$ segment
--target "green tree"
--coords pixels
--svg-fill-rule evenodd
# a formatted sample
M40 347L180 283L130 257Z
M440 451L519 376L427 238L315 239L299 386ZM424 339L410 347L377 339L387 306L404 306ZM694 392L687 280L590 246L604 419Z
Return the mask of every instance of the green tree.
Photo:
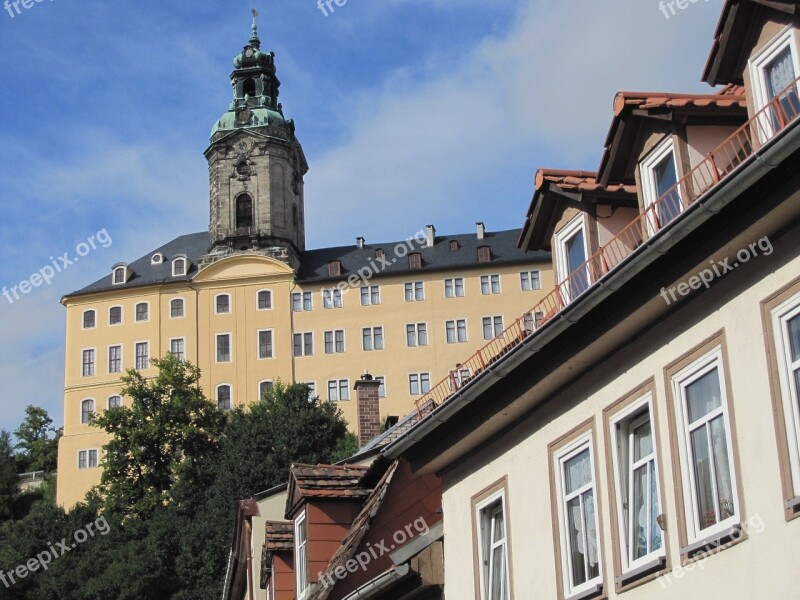
M18 479L17 476L16 463L11 440L11 436L6 430L0 431L0 520L4 520L8 519L13 515L14 501Z
M30 405L26 407L26 417L14 434L17 439L16 448L19 452L17 458L19 472L38 471L52 472L56 470L57 460L58 442L62 434L62 430L53 427L53 422L46 409Z
M146 380L137 370L129 370L123 378L122 394L132 400L131 405L112 409L93 419L93 424L111 434L111 441L104 446L105 453L100 488L108 512L145 518L153 514L156 508L176 502L176 489L183 489L183 499L195 496L206 486L202 476L207 473L207 462L218 452L220 439L226 423L226 417L203 393L199 386L200 369L169 354L165 358L152 360L159 373L154 380Z

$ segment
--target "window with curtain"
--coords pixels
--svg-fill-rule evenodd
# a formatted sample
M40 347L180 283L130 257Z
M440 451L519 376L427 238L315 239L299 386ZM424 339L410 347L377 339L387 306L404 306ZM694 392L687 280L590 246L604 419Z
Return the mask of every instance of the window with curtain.
M482 587L481 594L482 600L507 600L509 596L508 568L505 514L502 496L493 500L487 505L479 508L480 546L481 573Z

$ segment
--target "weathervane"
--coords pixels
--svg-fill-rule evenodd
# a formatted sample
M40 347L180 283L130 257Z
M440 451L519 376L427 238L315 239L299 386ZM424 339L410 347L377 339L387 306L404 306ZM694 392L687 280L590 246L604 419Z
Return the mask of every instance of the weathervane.
M253 17L253 23L255 26L256 22L256 19L259 15L259 11L255 8L251 9L251 10Z

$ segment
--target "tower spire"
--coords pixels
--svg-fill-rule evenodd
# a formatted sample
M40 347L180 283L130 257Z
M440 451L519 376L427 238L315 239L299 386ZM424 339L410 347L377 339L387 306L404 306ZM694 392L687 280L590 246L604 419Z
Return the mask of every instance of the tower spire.
M261 43L258 36L257 25L257 17L259 16L259 12L255 7L251 11L253 18L252 28L251 26L252 32L251 37L249 42L252 47L259 48Z

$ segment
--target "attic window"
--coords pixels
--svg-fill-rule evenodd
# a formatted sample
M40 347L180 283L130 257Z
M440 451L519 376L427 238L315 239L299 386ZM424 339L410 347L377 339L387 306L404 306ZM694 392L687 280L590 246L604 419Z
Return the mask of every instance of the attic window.
M479 263L491 262L492 259L490 246L480 246L477 250L477 257Z
M385 253L383 249L381 248L377 248L375 251L375 257L379 259L385 257Z
M459 242L456 240L452 240L450 243L450 249L451 251L455 251L459 250L460 246Z
M127 266L118 266L113 269L112 284L115 285L120 285L126 283L126 276Z
M328 263L328 273L329 277L333 277L340 276L342 271L341 266L341 261L333 261Z
M163 263L164 261L164 255L161 253L155 253L151 258L151 264L154 265L158 265Z
M419 253L413 253L408 256L409 265L409 269L422 269L422 255Z
M187 270L186 267L186 259L181 257L182 258L176 258L173 262L173 266L172 273L174 277L183 276L185 275Z

